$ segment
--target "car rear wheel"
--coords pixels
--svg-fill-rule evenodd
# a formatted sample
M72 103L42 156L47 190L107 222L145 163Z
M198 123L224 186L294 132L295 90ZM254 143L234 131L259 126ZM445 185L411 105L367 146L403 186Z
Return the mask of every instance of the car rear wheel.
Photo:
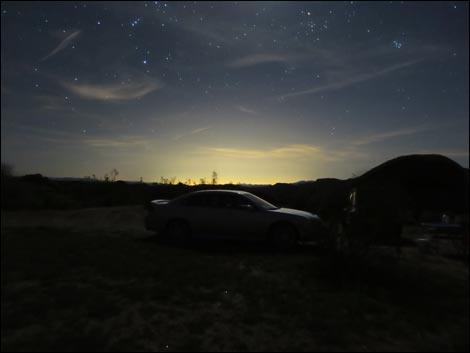
M191 238L191 234L189 225L185 222L181 221L173 221L168 224L166 229L166 233L168 240L176 244L183 245L188 244Z
M275 249L284 251L288 251L292 250L296 247L297 243L297 233L296 229L292 226L287 224L281 224L283 225L278 225L273 228L271 232L271 237L270 235L271 242Z

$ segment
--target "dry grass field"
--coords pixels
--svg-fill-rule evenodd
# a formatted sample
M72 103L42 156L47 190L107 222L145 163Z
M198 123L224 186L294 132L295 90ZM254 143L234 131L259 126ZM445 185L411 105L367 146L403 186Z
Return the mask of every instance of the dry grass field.
M61 211L32 211L2 212L1 245L1 351L318 351L469 351L469 277L468 264L442 257L420 254L412 247L405 249L400 256L377 254L363 261L325 253L313 247L302 247L293 253L285 254L271 251L262 244L231 242L203 241L183 247L172 245L153 237L143 229L144 209L139 207L117 207Z

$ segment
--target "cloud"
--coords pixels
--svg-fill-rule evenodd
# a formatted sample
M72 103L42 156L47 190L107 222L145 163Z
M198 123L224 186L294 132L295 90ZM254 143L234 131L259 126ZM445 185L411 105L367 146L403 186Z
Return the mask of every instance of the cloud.
M254 115L258 115L258 111L257 113L255 110L239 105L241 106L237 106L237 109L242 112L245 113L251 114Z
M190 132L190 134L196 134L202 132L211 128L211 126L206 126L208 127L199 128L195 129Z
M81 84L65 82L61 82L62 85L71 92L83 98L96 100L116 102L137 99L142 97L154 91L163 87L163 84L159 81L155 79L143 78L144 79L128 82L124 84L116 83L104 85L88 84Z
M302 144L292 144L290 145L286 145L278 148L270 149L242 149L234 148L212 147L204 147L202 151L230 158L248 158L252 159L265 158L288 158L312 155L319 152L320 148L315 146Z
M115 137L105 136L89 136L81 131L73 132L56 129L25 125L20 123L9 124L15 131L19 132L21 136L25 136L56 144L62 146L59 148L70 147L74 147L82 145L97 148L108 148L112 149L121 148L125 149L135 147L149 147L153 140L147 136L141 135L123 135Z
M397 137L409 135L413 135L419 133L430 130L436 128L433 126L424 125L415 127L401 129L387 132L370 135L352 142L352 146L360 146L369 144L377 142L381 142L385 140Z
M267 149L247 149L216 147L203 147L199 150L206 154L219 156L224 158L243 159L304 159L319 160L329 162L336 162L354 159L363 159L368 158L367 153L362 152L350 147L338 149L339 148L326 148L319 146L304 144L290 144L275 148Z
M254 54L242 57L226 64L227 67L236 68L241 68L253 66L261 64L270 63L287 63L296 58L292 55L279 54L267 53L260 53L258 54Z
M321 93L327 91L332 91L341 89L358 83L367 81L379 78L387 75L393 72L409 67L418 63L422 61L422 59L417 59L385 67L379 70L372 71L359 73L351 75L348 77L341 78L336 81L332 82L305 90L296 92L289 93L282 95L278 97L282 100L288 98L305 95Z
M42 61L46 60L55 55L63 50L71 43L76 40L81 33L81 30L78 30L72 33L60 42L58 46L54 49L47 55L41 59Z
M138 136L124 136L116 138L87 138L80 140L85 144L91 147L100 148L114 148L112 149L120 148L143 147L148 147L149 143L148 139Z
M212 126L205 126L207 127L197 128L193 130L188 133L182 134L175 136L174 140L179 140L184 137L196 134L198 134L205 131L212 128L210 127Z
M39 109L50 111L53 111L70 110L70 107L68 107L63 97L54 96L50 95L37 95L39 96L34 96L34 98L39 104Z
M221 34L220 28L211 28L206 22L203 26L200 22L182 21L176 23L172 23L172 25L191 34L214 41L218 43L222 43L226 45L231 44L231 40L230 36ZM220 27L223 29L223 26Z

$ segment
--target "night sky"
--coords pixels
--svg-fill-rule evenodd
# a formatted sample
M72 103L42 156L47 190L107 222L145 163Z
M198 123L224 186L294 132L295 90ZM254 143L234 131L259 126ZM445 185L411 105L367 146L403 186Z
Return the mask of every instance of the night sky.
M154 181L175 176L179 181L210 179L212 171L217 171L220 182L265 183L290 182L328 177L349 178L394 157L416 153L439 153L469 167L469 53L468 2L297 2L282 3L268 2L131 2L127 3L41 2L22 3L4 2L1 6L1 160L13 165L16 174L35 173L57 177L103 176L115 167L119 172L118 179Z

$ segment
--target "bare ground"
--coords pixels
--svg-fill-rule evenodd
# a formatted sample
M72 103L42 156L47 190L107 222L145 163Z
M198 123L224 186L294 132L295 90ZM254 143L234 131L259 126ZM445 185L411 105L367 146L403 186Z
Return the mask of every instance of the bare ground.
M2 212L1 247L2 254L1 281L1 351L296 351L469 351L468 264L436 256L418 254L415 248L406 248L400 257L379 255L365 261L356 261L307 247L290 254L275 253L258 244L203 242L184 247L173 246L150 237L143 227L144 210L138 206L64 211Z

